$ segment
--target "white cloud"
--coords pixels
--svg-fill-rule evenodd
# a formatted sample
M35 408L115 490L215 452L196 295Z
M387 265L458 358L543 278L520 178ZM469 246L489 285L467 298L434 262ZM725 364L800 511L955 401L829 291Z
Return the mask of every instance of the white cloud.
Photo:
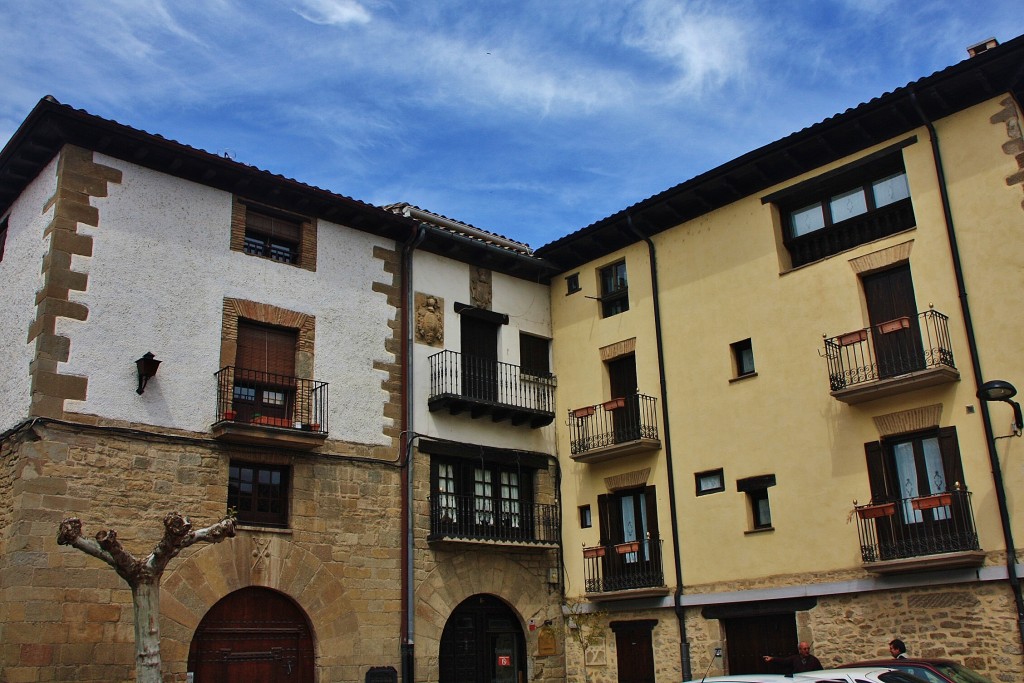
M351 24L365 24L371 21L371 14L363 5L355 0L300 0L300 7L294 9L294 11L309 22L321 25L343 26Z
M701 3L681 3L671 0L651 0L636 4L623 31L623 38L626 44L649 55L657 62L674 72L673 87L678 90L698 93L721 86L729 80L743 78L748 68L747 58L748 47L753 31L736 16L730 16L718 9L721 5L713 5L714 9L706 9ZM734 6L732 10L737 16L744 13Z

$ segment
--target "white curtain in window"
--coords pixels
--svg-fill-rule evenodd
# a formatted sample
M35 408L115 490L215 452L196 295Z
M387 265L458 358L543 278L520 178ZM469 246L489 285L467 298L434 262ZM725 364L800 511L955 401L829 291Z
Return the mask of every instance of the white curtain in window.
M910 499L915 498L921 495L918 489L918 477L913 446L913 442L906 442L895 445L894 453L902 503L904 522L909 523L922 522L922 511L913 509Z
M474 505L475 523L480 524L494 524L492 471L476 468L474 472Z

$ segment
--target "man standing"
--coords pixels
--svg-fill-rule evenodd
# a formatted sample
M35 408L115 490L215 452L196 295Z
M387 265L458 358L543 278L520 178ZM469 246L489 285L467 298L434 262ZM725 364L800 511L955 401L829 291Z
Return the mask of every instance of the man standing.
M894 659L907 659L906 649L907 650L905 643L900 639L894 639L889 642L889 650Z
M803 672L820 670L823 668L820 662L815 656L810 653L810 645L805 641L798 643L798 653L796 654L784 657L776 657L765 655L762 660L769 663L776 663L787 668L788 674Z

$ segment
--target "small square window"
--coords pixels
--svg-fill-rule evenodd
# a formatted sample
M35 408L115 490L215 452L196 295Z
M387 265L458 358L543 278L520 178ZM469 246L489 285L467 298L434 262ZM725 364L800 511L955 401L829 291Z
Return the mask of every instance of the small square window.
M731 344L734 365L735 377L742 377L754 374L755 372L754 362L751 339L750 338Z
M567 295L575 293L581 290L579 278L579 273L575 273L565 277L567 291Z
M724 491L724 473L722 468L717 468L719 469L701 472L695 474L696 484L696 496L705 495L711 493Z
M579 510L580 528L592 528L592 520L591 509L589 505L579 506Z
M239 523L273 527L287 527L289 508L289 467L232 461L229 467L228 494L227 507L236 511Z
M232 209L230 246L231 250L313 271L316 271L316 220L311 218L255 203L235 197Z

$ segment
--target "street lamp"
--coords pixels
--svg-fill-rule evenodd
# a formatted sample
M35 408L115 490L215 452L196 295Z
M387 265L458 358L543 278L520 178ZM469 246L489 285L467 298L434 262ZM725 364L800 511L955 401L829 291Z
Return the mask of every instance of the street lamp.
M1024 418L1020 404L1011 399L1017 394L1016 388L1009 382L1002 380L991 380L981 385L977 393L977 397L985 402L998 401L1009 403L1013 407L1014 413L1014 429L1017 436L1021 435L1024 428Z
M999 510L1006 550L1006 559L1008 578L1015 602L1018 628L1022 644L1024 644L1024 596L1019 578L1016 573L1016 547L1013 539L1008 508L999 460L996 448L996 439L1003 438L994 436L986 403L996 401L1009 403L1014 409L1013 435L1020 437L1024 428L1024 422L1020 405L1011 399L1017 394L1016 388L1009 382L1002 380L991 380L980 385L976 396L983 401L982 410L986 435L989 440L989 454L995 488L996 500Z

